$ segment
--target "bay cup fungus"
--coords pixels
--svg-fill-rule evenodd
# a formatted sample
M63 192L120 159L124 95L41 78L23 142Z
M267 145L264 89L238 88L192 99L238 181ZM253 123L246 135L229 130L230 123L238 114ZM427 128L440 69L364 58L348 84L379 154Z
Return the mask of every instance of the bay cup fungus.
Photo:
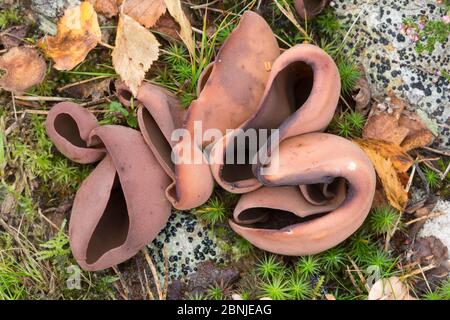
M86 110L74 104L62 103L52 107L46 122L48 135L62 154L79 163L100 162L76 193L69 229L71 248L81 267L88 270L104 269L126 260L155 238L166 223L172 207L182 210L195 208L208 200L216 183L228 192L242 194L230 221L232 229L261 249L284 255L314 254L335 246L357 230L368 214L375 191L375 174L371 163L359 147L346 139L323 132L333 117L340 93L340 79L335 63L321 48L307 44L298 45L281 53L274 35L263 18L253 12L245 12L238 26L225 42L212 63L207 66L198 80L197 98L186 111L171 93L157 86L145 83L141 86L135 99L140 132L122 126L99 126L95 117ZM126 106L130 105L131 93L124 84L119 84L116 91L120 100ZM227 154L245 154L242 162L228 161ZM205 133L212 130L215 134L195 136L198 123ZM257 136L256 145L250 145L248 138L252 132ZM177 154L190 154L185 162L178 161ZM174 134L180 130L189 134L174 140ZM262 139L262 132L268 132L267 139ZM266 150L266 157L261 157L262 150ZM200 154L200 162L193 157Z
M94 116L83 108L74 103L59 103L51 109L46 120L47 133L57 148L70 159L79 163L89 163L100 161L96 167L82 183L76 194L72 210L69 226L70 245L74 256L81 267L86 270L98 270L107 268L122 262L133 256L144 246L153 240L165 225L171 212L171 206L164 193L169 184L170 180L145 142L140 132L130 128L113 125L99 126Z

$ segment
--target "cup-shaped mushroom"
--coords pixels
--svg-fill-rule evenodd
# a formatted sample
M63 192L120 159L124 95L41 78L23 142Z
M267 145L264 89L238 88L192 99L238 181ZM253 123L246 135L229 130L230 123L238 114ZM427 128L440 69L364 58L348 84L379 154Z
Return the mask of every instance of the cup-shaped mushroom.
M308 20L312 19L323 11L328 5L330 1L331 0L295 0L295 7L297 12L302 20Z
M182 127L184 115L184 110L176 98L169 92L159 87L149 84L144 84L139 88L135 102L138 107L137 116L140 130L145 141L161 166L172 180L166 191L167 198L177 210L186 210L199 206L208 200L213 191L214 183L206 156L191 136L190 132ZM130 104L128 98L132 96L126 85L120 84L117 89L119 98L126 105Z
M48 114L45 124L47 134L58 150L72 161L84 164L96 162L105 156L105 151L102 147L96 146L88 147L87 142L90 132L98 126L97 119L87 110L74 103L64 102L55 105Z
M329 55L317 46L306 44L301 44L288 49L274 62L264 94L254 114L235 132L226 136L216 143L212 151L213 156L219 158L233 153L248 160L244 164L223 160L221 165L217 165L220 159L215 160L216 165L212 166L213 175L218 183L228 191L238 193L248 192L251 188L255 189L260 185L255 179L253 174L255 162L261 162L261 154L265 154L269 157L273 145L289 137L306 133L324 130L333 117L339 99L340 89L340 82L339 73L335 63Z
M283 141L275 152L275 156L267 167L257 167L256 177L267 187L291 186L290 193L285 191L274 197L270 205L259 206L255 204L250 212L246 212L249 205L244 206L245 210L239 209L239 203L235 214L236 222L230 220L231 228L259 248L275 253L287 255L299 255L314 254L328 249L342 242L359 228L365 219L370 209L374 195L376 179L374 170L370 161L360 148L344 138L324 133L310 133L289 138ZM344 199L338 199L342 194L338 186L344 178L347 188ZM330 206L325 210L320 209L316 214L308 208L323 208L333 202L337 207ZM301 190L298 185L316 185L316 191L310 188ZM285 198L295 191L300 199L293 200L294 196L289 200ZM250 214L252 219L252 224L242 224ZM265 218L254 222L258 216L270 215L270 219ZM303 196L306 191L313 202ZM326 189L322 188L324 184L328 185ZM330 195L335 194L335 201ZM244 197L252 197L251 193Z
M207 66L200 77L198 83L198 98L190 105L186 120L185 128L193 134L196 121L200 121L204 131L211 129L217 129L224 134L227 129L237 128L253 114L262 96L269 74L271 65L280 53L277 42L270 28L264 19L254 12L248 11L243 14L239 24L231 33L220 49L213 63ZM202 148L212 141L205 139L201 142Z
M146 144L138 131L120 126L101 126L91 131L89 144L102 144L107 151L107 155L84 181L76 194L69 226L70 245L75 258L82 268L86 270L101 270L118 264L128 259L137 253L143 247L154 239L167 222L171 211L171 206L165 197L165 191L170 183L170 180Z

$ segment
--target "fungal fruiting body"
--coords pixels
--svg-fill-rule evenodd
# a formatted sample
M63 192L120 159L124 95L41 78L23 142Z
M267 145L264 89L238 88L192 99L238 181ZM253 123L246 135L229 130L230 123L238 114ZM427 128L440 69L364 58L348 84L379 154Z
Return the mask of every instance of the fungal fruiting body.
M323 132L333 117L340 96L340 79L336 65L329 55L315 45L303 44L292 47L281 54L276 39L264 19L252 12L245 12L237 27L223 44L214 61L207 66L199 78L197 89L198 97L185 112L173 94L157 86L145 83L140 87L134 100L140 131L120 126L99 126L95 117L81 106L62 102L51 109L46 121L48 135L60 152L77 163L99 163L83 183L76 194L69 229L71 248L80 266L87 270L100 270L125 261L154 239L167 221L172 208L187 210L201 205L209 199L216 183L228 192L241 194L230 223L232 229L261 249L280 254L299 255L318 253L340 243L358 229L369 212L375 190L375 172L369 160L359 147L346 139ZM131 91L121 82L116 88L119 100L126 106L130 106ZM215 133L196 137L196 126L200 123L202 130ZM226 158L230 154L245 154L242 162ZM254 133L256 144L252 146L248 139ZM264 140L262 132L268 133Z

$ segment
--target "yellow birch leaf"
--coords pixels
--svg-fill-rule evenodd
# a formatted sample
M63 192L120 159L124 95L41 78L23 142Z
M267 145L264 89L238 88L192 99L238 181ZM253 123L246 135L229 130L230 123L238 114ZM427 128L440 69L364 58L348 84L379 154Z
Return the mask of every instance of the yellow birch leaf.
M179 33L181 38L185 44L191 56L195 56L195 43L193 39L191 25L189 20L184 13L182 9L180 0L164 0L166 7L170 14L177 22L180 26L180 31Z
M69 8L65 11L64 15L59 21L57 25L57 32L56 36L47 36L39 41L39 45L43 50L47 56L53 59L55 63L55 68L59 70L68 70L72 69L86 58L87 54L101 41L101 33L98 21L97 15L91 3L86 1L77 6Z
M408 195L402 183L398 172L391 158L391 156L394 160L397 155L393 154L389 156L386 155L393 150L385 150L378 144L370 140L356 140L355 142L360 146L370 159L381 181L384 191L389 202L392 206L402 212L407 204L408 199Z
M112 54L112 59L113 65L116 71L121 77L123 81L127 84L134 96L137 95L138 89L144 79L146 71L150 68L154 61L158 59L160 45L156 38L152 33L137 22L125 14L121 14L119 20L116 37L115 48Z
M122 7L123 13L129 16L144 26L148 28L153 27L160 17L162 15L166 12L166 8L165 4L163 0L128 0L124 2Z

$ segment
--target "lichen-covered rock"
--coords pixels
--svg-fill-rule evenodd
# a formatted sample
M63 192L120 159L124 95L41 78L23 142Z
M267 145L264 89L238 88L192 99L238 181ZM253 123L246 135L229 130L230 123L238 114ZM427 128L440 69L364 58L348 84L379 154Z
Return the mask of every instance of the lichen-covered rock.
M439 200L434 208L431 213L439 213L442 215L427 220L419 234L419 236L424 237L429 236L433 236L439 239L448 249L450 252L450 201Z
M170 280L179 279L183 278L192 273L198 271L198 264L209 260L220 263L224 263L224 254L218 245L218 240L214 235L209 226L203 224L197 219L195 215L187 212L173 212L166 226L149 246L150 252L154 261L155 261L157 270L160 275L164 275L165 271L164 262L164 246L166 247L169 269L168 271Z
M43 15L48 18L54 18L63 13L64 9L68 8L70 6L76 5L80 3L80 0L54 0L50 1L46 0L31 0L31 9L38 13Z
M441 7L435 0L386 0L369 2L365 0L333 0L330 6L334 7L339 18L348 28L354 24L346 45L352 49L357 42L359 48L354 52L365 68L369 79L370 87L374 96L386 96L387 92L391 90L398 96L405 97L413 108L421 110L431 119L437 122L440 133L436 143L441 147L450 147L450 131L447 127L450 123L450 81L441 75L442 69L450 72L450 43L449 39L444 43L436 43L433 53L424 52L420 54L416 52L415 43L401 31L402 23L405 18L411 18L417 20L421 15L425 15L430 19L442 19Z

